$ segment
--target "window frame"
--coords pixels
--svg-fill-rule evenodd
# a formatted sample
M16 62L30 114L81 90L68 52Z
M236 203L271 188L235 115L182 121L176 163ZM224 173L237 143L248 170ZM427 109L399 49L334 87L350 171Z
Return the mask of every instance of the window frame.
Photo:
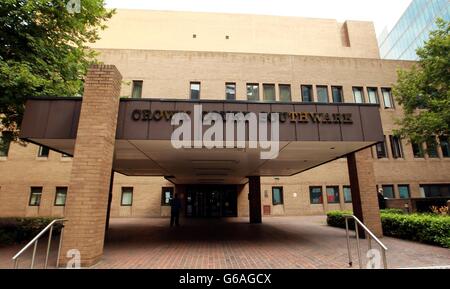
M328 90L328 85L316 85L317 102L318 103L330 103L330 98ZM326 93L326 102L321 101L320 98L319 89L324 89L323 91L327 92Z
M367 91L368 101L369 104L380 104L380 100L378 92L378 88L376 87L367 87ZM377 102L372 102L371 100L371 96L370 92L373 91L375 92L375 101Z
M448 136L440 136L439 139L439 145L441 149L443 159L444 158L450 158L450 140ZM445 145L443 144L444 142L445 144Z
M323 190L322 186L309 186L309 190L310 202L311 205L323 205L324 202L323 197ZM312 193L313 193L313 189L320 189L320 198L319 196L320 202L318 203L313 202Z
M344 203L352 203L351 187L352 186L347 185L349 186L346 185L344 186L343 187L343 193ZM350 195L350 199L349 202L346 198L345 190L348 189L349 189Z
M226 82L225 85L225 100L236 100L236 96L237 86L235 82ZM233 86L234 88L234 93L233 98L229 98L228 95L228 86Z
M301 94L301 98L302 102L309 103L313 103L314 101L313 89L313 85L302 85L300 86ZM309 94L310 100L306 101L305 100L304 90L303 89L304 87L309 89Z
M55 191L54 206L64 207L66 203L67 199L68 187L66 186L59 186L57 187L56 187ZM58 189L65 189L64 196L65 194L64 200L64 204L59 204L57 203L58 195Z
M170 201L174 196L174 187L162 187L161 190L161 206L171 206ZM165 200L165 193L168 189L169 190L171 195L170 199L169 197L169 201L166 205Z
M395 193L394 185L390 184L385 184L381 186L383 191L383 197L390 199L394 199L396 198ZM385 188L388 187L392 188L392 198L390 198L386 197L385 192L386 191Z
M409 184L400 184L396 187L398 187L399 198L402 199L410 199L411 197L410 187ZM406 187L408 191L408 196L407 198L403 198L401 192L400 188L402 187Z
M276 100L276 88L274 83L264 83L262 84L263 90L263 101L266 102L275 102ZM266 99L266 87L270 87L273 88L273 99Z
M272 204L273 206L278 205L284 205L284 194L283 187L281 186L273 186L272 189ZM280 202L277 202L276 204L275 200L274 195L275 197L275 189L279 189L280 197Z
M387 147L386 137L384 134L384 138L383 142L377 143L375 146L376 153L377 159L384 159L388 158ZM381 146L383 149L384 155L380 157L379 150L377 149Z
M143 88L143 80L132 80L132 85L131 98L136 99L140 99L142 98ZM140 87L140 90L139 97L134 97L135 88L137 87ZM138 86L136 85L139 84Z
M10 149L11 141L6 141L5 138L6 137L0 136L0 157L4 157L4 158L8 157ZM1 148L3 147L4 149Z
M50 153L50 149L48 147L41 145L40 145L38 149L38 152L37 157L40 158L48 158ZM46 152L46 154L43 153Z
M335 86L331 86L331 90L332 98L333 103L344 103L345 101L344 102L344 97L343 86L341 86L333 85ZM335 101L335 97L334 93L335 89L339 89L337 90L340 91L340 101Z
M133 205L134 197L134 187L130 186L124 186L126 187L121 187L121 203L120 201L121 207L129 207ZM131 189L131 202L129 204L125 204L124 201L124 194L126 193L130 193L130 191L125 191L129 189Z
M360 86L353 86L352 89L354 103L359 104L365 104L366 102L365 98L364 87ZM361 102L359 102L357 101L355 91L360 91L361 93Z
M292 92L291 85L289 84L280 84L278 85L279 91L279 101L284 103L288 103L292 102ZM282 97L282 88L287 88L289 93L289 99L287 100L283 100Z
M383 87L382 89L381 87L381 92L383 100L383 103L384 109L395 109L395 105L394 100L392 94L392 90L391 88ZM386 103L386 98L384 93L385 91L389 92L389 99L391 106L387 106Z
M339 204L340 202L340 193L339 186L326 186L325 191L326 191L327 199L327 204ZM336 194L336 191L332 192L334 193L334 196L333 196L335 200L332 202L329 201L329 194L328 189L337 189L337 195ZM336 200L336 196L337 196L337 202Z
M425 153L422 146L422 143L416 143L411 141L411 145L413 156L416 159L424 158L425 157ZM416 152L416 148L417 146L417 150Z
M260 101L260 87L259 83L246 83L246 95L247 101ZM252 92L255 92L254 88L256 87L256 98L254 99L249 99L249 89L250 85L252 88Z
M201 82L199 81L190 81L189 88L189 99L192 100L200 100L201 98ZM198 85L198 96L197 98L193 98L193 91L196 91L193 88L194 85Z
M43 187L37 186L33 186L31 187L30 188L30 194L29 199L28 206L33 207L39 207L42 199L43 189ZM33 195L39 195L39 197L37 203L33 203L33 205L31 202L33 198ZM39 189L40 191L39 193L33 192L34 189Z
M404 158L402 143L400 138L396 136L390 135L389 138L390 140L392 157L395 159L400 159Z

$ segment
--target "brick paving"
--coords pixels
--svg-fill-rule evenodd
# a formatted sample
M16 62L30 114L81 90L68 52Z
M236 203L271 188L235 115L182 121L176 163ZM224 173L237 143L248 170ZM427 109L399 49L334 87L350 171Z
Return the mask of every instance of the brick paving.
M348 268L345 230L337 228L328 227L325 222L325 216L308 216L304 217L277 217L263 218L263 224L255 225L248 224L248 218L210 219L182 219L180 227L169 228L167 219L160 218L122 219L112 219L108 238L105 246L103 259L92 268L239 268ZM389 249L387 255L389 268L444 266L450 265L450 250L443 248L387 237L382 239ZM0 268L11 268L10 258L21 246L0 247ZM355 242L352 237L354 263L357 268ZM39 258L37 267L42 266L43 254ZM367 241L362 241L362 249L367 250ZM56 256L57 242L56 241L52 253ZM45 241L42 241L40 251L44 251ZM25 259L20 264L25 267L27 263Z

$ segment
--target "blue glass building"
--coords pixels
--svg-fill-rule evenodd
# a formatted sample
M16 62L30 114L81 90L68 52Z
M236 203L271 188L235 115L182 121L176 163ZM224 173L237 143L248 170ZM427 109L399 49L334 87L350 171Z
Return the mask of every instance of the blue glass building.
M422 46L424 42L428 39L429 32L436 28L435 20L439 17L450 22L450 0L413 0L412 2L391 31L379 37L380 53L383 59L417 60L416 49Z

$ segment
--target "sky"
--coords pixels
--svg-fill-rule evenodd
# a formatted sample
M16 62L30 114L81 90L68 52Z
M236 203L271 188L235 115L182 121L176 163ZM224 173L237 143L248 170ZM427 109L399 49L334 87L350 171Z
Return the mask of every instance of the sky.
M337 19L338 21L351 20L357 20L370 21L374 22L376 31L378 36L386 27L389 31L395 24L411 2L413 0L105 0L107 7L114 8L141 9L159 10L180 11L215 12L271 15Z

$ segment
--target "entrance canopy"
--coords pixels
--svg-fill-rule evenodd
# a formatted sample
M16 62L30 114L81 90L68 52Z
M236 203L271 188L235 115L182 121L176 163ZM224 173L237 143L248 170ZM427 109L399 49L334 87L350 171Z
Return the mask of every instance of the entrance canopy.
M113 169L125 175L138 176L163 176L176 184L239 184L247 182L247 176L290 176L344 156L383 141L383 135L378 105L259 102L236 101L131 99L121 99L119 108ZM171 141L174 132L183 122L171 125L172 117L177 113L183 113L191 118L192 139L199 128L202 136L211 126L205 125L196 126L194 120L200 104L203 117L211 111L225 120L228 114L248 116L251 112L261 117L260 113L277 113L279 120L279 152L277 157L272 159L261 159L261 152L268 151L260 146L252 147L247 143L245 147L220 148L216 147L209 149L204 146L194 148L194 142L189 142L193 147L175 148ZM27 100L20 138L69 155L73 155L76 141L78 123L83 98L46 98ZM256 128L246 122L244 138L248 141ZM267 123L267 132L269 140L276 135L271 127L272 116ZM225 123L223 129L223 138L228 141ZM236 140L238 128L234 126L234 135ZM99 132L103 128L99 125Z

